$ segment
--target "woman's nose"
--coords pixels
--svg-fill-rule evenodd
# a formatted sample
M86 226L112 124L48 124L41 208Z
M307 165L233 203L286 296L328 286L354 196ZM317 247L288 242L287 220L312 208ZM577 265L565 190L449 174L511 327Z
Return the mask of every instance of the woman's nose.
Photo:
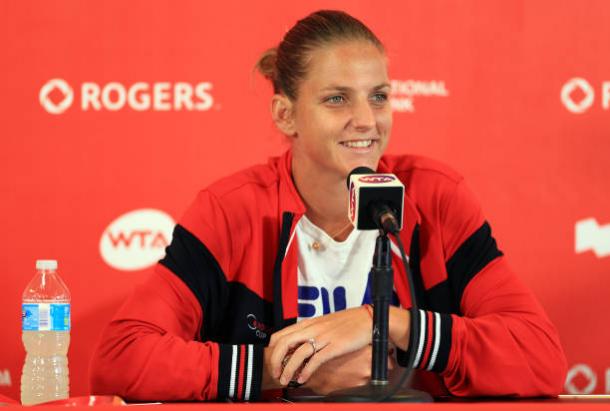
M373 109L370 104L367 99L367 101L358 102L357 104L354 104L353 109L352 123L354 127L359 130L366 130L375 127L375 117Z

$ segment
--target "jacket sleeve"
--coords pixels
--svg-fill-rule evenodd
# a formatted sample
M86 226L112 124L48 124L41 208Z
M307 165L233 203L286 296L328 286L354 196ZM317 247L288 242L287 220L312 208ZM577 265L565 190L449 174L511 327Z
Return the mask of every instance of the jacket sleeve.
M413 318L421 324L422 332L419 341L410 341L410 348L418 349L414 365L418 368L439 373L449 391L455 396L555 396L561 392L566 373L566 361L557 332L532 293L513 272L497 247L489 226L484 220L479 205L461 181L449 199L441 218L441 233L445 253L448 278L456 300L460 302L458 314L420 311Z
M230 258L231 246L229 237L220 234L225 227L225 220L217 201L208 193L202 192L175 229L171 244L167 247L165 256L145 283L137 287L104 331L90 366L91 391L95 394L115 394L129 400L146 401L222 400L230 398L236 400L255 400L260 396L264 345L252 344L227 344L204 340L206 328L212 328L221 323L228 292L227 281L224 273ZM204 244L202 237L209 242Z

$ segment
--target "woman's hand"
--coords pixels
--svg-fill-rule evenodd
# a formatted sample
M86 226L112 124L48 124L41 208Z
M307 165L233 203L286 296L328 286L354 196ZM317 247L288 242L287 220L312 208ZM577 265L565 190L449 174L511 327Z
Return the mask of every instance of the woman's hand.
M272 350L269 366L273 378L279 378L281 385L286 385L296 376L298 383L305 383L322 364L333 359L359 350L371 343L372 335L372 317L365 306L349 309L315 318L303 320L272 335L269 346ZM293 352L287 358L289 351ZM300 368L303 369L296 375Z
M371 373L372 346L368 345L363 348L356 351L328 361L321 365L311 377L307 381L304 386L321 395L326 395L334 391L365 385L370 381ZM388 369L391 370L395 368L395 362L392 348L388 358Z
M274 378L271 372L270 361L271 356L273 352L273 347L264 347L264 359L262 381L261 386L262 390L270 390L279 389L283 388L278 379L279 378Z
M321 365L331 360L361 349L371 343L372 335L372 320L368 307L362 306L302 321L275 333L271 337L268 356L266 356L265 366L270 377L284 386L294 379L301 383L306 382ZM389 316L389 339L392 344L403 350L407 351L410 329L410 316L409 311L395 307L390 307Z

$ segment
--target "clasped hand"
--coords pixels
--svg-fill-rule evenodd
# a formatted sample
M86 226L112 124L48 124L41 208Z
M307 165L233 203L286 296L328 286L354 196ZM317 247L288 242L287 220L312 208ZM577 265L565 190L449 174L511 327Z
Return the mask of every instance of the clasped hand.
M315 318L303 320L272 335L269 346L271 350L266 362L266 366L272 378L279 381L284 387L293 379L302 384L306 384L316 392L325 393L329 390L364 384L370 376L372 327L372 319L367 307L357 307ZM312 379L314 372L316 377Z

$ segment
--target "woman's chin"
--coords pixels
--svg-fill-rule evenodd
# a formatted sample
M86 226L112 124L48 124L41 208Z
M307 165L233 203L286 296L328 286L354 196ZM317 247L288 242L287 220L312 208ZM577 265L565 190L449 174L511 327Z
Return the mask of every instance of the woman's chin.
M365 167L376 171L379 162L379 158L362 157L348 162L346 166L348 176L350 172L356 168L361 167Z

